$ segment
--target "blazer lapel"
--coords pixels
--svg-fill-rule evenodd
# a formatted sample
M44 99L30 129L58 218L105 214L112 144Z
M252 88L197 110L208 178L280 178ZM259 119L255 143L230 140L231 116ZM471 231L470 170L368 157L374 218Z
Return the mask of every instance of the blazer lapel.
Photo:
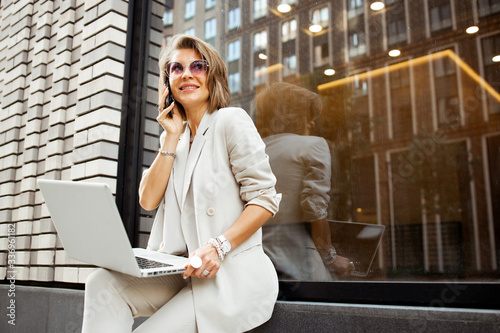
M182 207L186 198L187 193L191 183L193 172L198 160L201 153L206 140L205 135L208 129L212 119L216 111L211 113L207 111L204 115L202 119L198 128L197 133L194 140L190 151L188 155L186 167L184 177L183 189L182 202ZM187 141L189 142L189 138Z
M178 204L181 210L183 205L183 198L182 196L185 173L189 152L189 144L190 132L189 128L186 122L184 134L182 134L176 150L176 157L174 161L173 168L174 191L177 198Z

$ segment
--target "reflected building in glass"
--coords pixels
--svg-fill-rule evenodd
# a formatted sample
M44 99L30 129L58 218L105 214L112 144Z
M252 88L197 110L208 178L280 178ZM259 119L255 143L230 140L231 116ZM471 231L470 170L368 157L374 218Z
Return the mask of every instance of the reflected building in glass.
M193 1L204 19L186 18L189 4L173 8L174 23L172 33L187 32L213 41L227 62L233 105L241 106L257 119L254 97L264 88L275 82L288 82L308 89L319 94L323 107L312 134L326 139L332 152L332 179L328 219L386 225L386 231L369 279L440 279L463 278L468 280L498 278L500 254L500 4L496 1L425 0L421 1L397 0L374 1L352 0L336 1L278 0ZM215 37L210 34L212 25L216 27Z

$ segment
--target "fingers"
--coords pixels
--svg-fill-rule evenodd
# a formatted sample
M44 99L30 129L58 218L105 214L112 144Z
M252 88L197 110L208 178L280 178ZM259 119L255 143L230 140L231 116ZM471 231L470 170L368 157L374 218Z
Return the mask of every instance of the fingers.
M160 121L165 119L169 117L169 113L173 112L173 110L175 102L172 102L168 107L164 108L159 108L159 114L157 117L157 121Z
M160 97L160 101L158 105L160 110L162 110L166 108L167 107L166 102L167 97L169 93L169 90L165 84L163 86L163 91Z
M220 264L217 253L214 254L210 249L205 248L201 248L190 255L190 257L185 267L186 269L183 276L185 279L189 277L207 278L209 279L215 276L220 267Z
M334 271L336 272L339 278L346 278L350 276L354 270L354 264L347 258L341 256L337 256L333 264Z

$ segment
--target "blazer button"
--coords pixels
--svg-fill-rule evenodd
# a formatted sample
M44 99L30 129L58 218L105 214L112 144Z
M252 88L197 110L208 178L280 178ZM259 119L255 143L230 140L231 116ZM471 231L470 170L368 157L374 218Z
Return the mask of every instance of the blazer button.
M160 249L163 249L164 245L164 242L161 242L160 247Z
M206 212L208 214L206 215L213 216L215 213L215 209L211 207L209 208L208 208Z

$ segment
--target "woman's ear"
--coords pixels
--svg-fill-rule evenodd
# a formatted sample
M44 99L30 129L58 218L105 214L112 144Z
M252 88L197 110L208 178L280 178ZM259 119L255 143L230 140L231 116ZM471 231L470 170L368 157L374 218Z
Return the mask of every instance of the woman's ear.
M310 120L312 121L307 122L304 135L310 135L312 129L315 125L315 121L314 120Z
M312 120L308 122L307 127L310 131L311 130L315 127L315 122L316 121Z

